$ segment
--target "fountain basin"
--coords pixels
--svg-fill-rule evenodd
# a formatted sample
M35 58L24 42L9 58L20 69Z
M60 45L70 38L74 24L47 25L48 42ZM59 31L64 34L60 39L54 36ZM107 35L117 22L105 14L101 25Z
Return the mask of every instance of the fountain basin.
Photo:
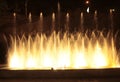
M0 69L0 79L100 79L105 78L103 79L114 78L119 78L120 76L120 68L108 68L104 69L79 69L73 70L75 69L63 70L14 70L4 69Z

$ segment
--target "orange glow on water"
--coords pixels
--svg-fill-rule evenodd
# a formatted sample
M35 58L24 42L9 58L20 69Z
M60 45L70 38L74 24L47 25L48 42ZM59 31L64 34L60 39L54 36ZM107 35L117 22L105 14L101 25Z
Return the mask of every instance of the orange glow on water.
M95 36L97 35L93 32L89 38L87 34L78 33L76 34L70 34L64 33L62 37L61 37L59 32L58 34L54 32L49 36L44 35L46 34L36 34L34 38L30 34L27 38L24 34L22 37L15 37L11 36L11 46L8 51L8 67L11 69L52 69L50 68L57 69L82 69L101 68L111 68L118 67L119 65L118 56L117 58L117 53L114 42L113 37L109 38L111 37L106 36L106 37L101 33L99 33L99 36Z

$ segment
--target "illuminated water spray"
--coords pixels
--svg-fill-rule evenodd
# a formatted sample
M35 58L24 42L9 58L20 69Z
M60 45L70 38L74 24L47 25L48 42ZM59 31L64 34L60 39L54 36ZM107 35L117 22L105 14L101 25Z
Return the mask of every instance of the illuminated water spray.
M119 61L117 56L117 52L115 47L113 38L109 36L106 36L106 37L101 33L99 33L99 36L96 36L94 32L92 34L90 37L90 39L86 33L83 37L83 35L82 33L78 33L74 35L72 34L68 36L65 32L62 37L61 37L59 33L57 35L54 31L48 38L45 34L35 34L37 35L33 38L30 34L27 39L24 34L22 37L17 36L19 37L15 38L11 36L11 46L8 51L8 67L12 69L52 69L50 68L59 69L74 69L93 68L111 68L118 67L119 65Z
M43 13L41 11L40 16L40 28L37 29L40 30L42 33L43 29Z
M29 23L31 23L32 22L32 18L31 11L28 16Z
M94 13L94 17L95 27L97 30L98 26L98 20L97 13L98 15L97 11L97 9Z
M66 26L65 30L68 31L69 31L69 19L70 21L69 17L69 13L67 13L66 16Z
M55 29L55 13L53 11L52 16L52 33Z
M84 26L84 19L83 12L81 12L80 17L80 26L83 30Z
M108 35L105 35L101 32L91 32L91 34L86 32L86 33L79 32L73 33L75 34L65 32L63 33L59 32L55 32L54 30L56 26L55 27L55 22L56 14L54 13L53 12L51 18L52 18L51 22L52 26L52 32L49 36L43 33L36 33L33 37L30 33L28 36L24 35L20 36L10 36L11 39L10 44L11 44L8 50L7 64L8 68L13 69L33 69L31 70L38 69L80 69L107 68L114 68L119 67L119 62L118 53L115 46L114 37L112 36L108 33ZM69 31L70 15L68 12L66 15L65 21L66 19L66 30ZM84 28L84 16L83 12L81 12L80 17L80 24L81 28ZM43 15L41 11L40 16L40 21L41 31L43 28ZM94 15L94 19L97 29L97 11L95 11ZM28 17L29 19L29 23L33 22L32 21L32 16L30 12ZM60 11L58 11L58 25L59 27L60 17ZM60 5L58 2L58 10L60 10ZM17 15L13 14L14 17L17 17L15 16ZM111 12L110 10L110 14L112 15Z
M114 9L110 9L110 18L111 28L113 29L114 26L113 21L113 13L115 10Z
M57 5L58 9L58 30L60 30L61 24L60 26L61 22L61 18L60 20L61 16L60 10L61 10L60 6L60 2L59 1Z
M16 34L16 13L14 11L13 16L13 33Z

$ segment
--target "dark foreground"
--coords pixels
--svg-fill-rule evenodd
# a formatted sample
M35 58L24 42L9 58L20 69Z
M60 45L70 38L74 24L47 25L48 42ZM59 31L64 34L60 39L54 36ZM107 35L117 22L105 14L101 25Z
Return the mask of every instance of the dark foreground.
M1 69L0 72L0 82L120 82L120 68L111 68L109 69L88 69L72 70L13 70Z

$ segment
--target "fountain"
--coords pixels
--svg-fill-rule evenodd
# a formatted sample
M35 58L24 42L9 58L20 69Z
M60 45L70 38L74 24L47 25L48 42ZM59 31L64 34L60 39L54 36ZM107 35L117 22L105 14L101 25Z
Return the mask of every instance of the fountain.
M55 13L52 13L51 18L51 25L52 25L51 29L51 33L48 37L46 34L42 33L36 33L33 38L31 34L29 34L27 38L26 35L22 35L22 37L18 36L14 38L15 37L11 36L11 45L8 51L8 65L9 69L13 69L17 70L22 69L29 69L33 70L40 69L65 69L82 69L109 68L115 68L119 67L119 60L116 48L115 49L114 37L109 34L109 31L107 35L104 35L103 32L98 32L96 33L95 31L83 33L82 32L78 32L74 33L75 34L69 32L70 18L70 14L68 13L66 13L65 20L65 31L64 33L58 32L58 34L55 30L55 22L56 24L55 17L56 17ZM83 27L84 21L84 17L83 12L81 12L80 17L80 25L82 29L84 29L84 25ZM98 26L97 19L97 11L95 11L93 20L95 23L95 28L99 27ZM44 27L43 26L43 15L41 11L40 16L40 25L41 31ZM33 24L32 23L32 16L30 12L28 17L29 21L29 25Z
M9 38L10 38L9 42L10 46L8 47L7 56L7 63L5 67L3 66L0 70L1 71L0 76L0 82L2 77L4 79L9 78L22 79L26 78L31 82L34 80L38 81L43 79L43 81L47 79L47 81L49 80L55 82L59 79L67 79L66 81L70 81L68 79L78 79L76 80L81 82L85 81L80 79L92 79L92 80L87 82L93 82L93 78L94 79L98 79L101 81L106 81L107 78L109 82L111 81L111 82L117 78L116 82L117 81L119 80L120 70L119 51L117 51L115 41L115 37L110 31L106 32L102 31L99 31L99 24L98 10L96 10L91 15L90 7L87 8L87 12L80 12L78 20L79 20L79 30L74 32L69 31L69 30L74 27L71 27L71 23L72 17L71 17L74 12L66 12L61 12L60 3L59 1L57 5L58 8L57 13L55 12L50 13L48 16L45 16L43 12L40 12L39 15L37 22L38 26L37 28L34 28L34 17L31 13L31 11L28 15L28 34L19 35L16 31L17 27L16 18L17 13L13 13L14 31L14 35L10 35ZM89 27L87 31L83 31L86 27L85 23L87 18L86 16L90 16L94 19L91 19L95 30L91 30ZM113 16L113 9L111 9L109 13L110 23L111 28L113 29L114 25ZM51 27L45 31L51 31L48 33L44 33L45 28L46 30L47 25ZM37 29L36 33L32 34L31 32L32 30L31 28ZM49 19L50 21L50 26L48 23ZM86 2L87 5L90 2ZM32 81L30 81L30 78L32 78ZM54 77L56 80L53 81ZM65 28L63 33L63 28ZM72 82L75 80L71 81Z

